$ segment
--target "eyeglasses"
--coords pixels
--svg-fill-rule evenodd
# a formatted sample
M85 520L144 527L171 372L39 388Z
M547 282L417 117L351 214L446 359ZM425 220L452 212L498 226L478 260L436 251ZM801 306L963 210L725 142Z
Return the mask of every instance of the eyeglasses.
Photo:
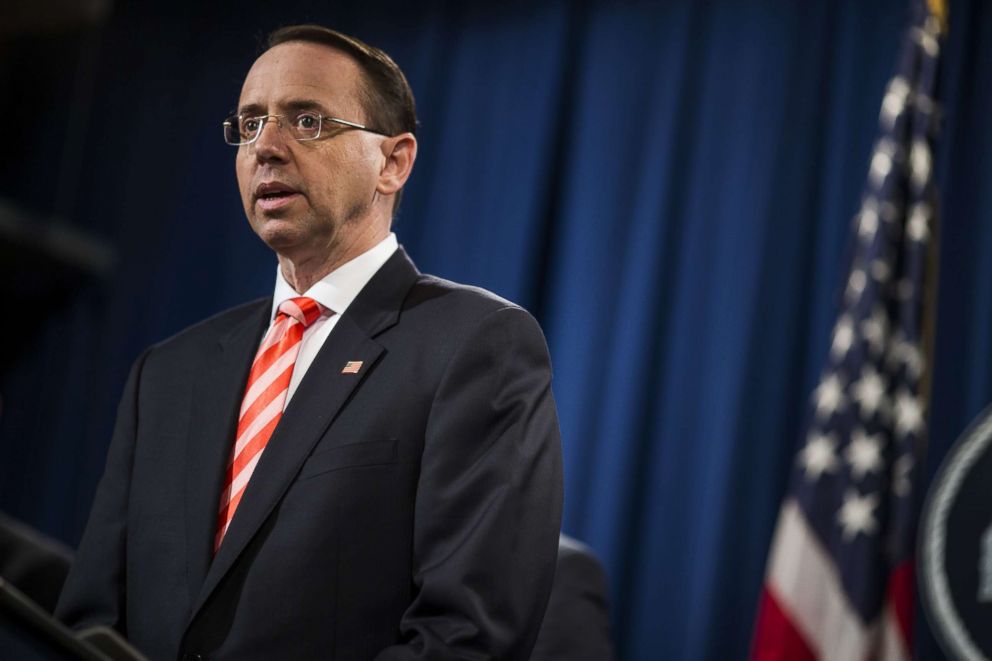
M388 134L363 125L334 117L324 116L312 111L303 111L291 116L271 114L259 116L232 115L223 122L224 141L229 145L240 146L254 143L261 134L266 123L271 119L275 120L279 128L285 128L296 141L308 141L318 139L321 135L323 123L328 122L350 128L388 136Z

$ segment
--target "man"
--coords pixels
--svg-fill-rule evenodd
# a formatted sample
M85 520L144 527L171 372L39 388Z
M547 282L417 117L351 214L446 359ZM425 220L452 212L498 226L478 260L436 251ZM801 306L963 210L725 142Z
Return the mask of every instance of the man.
M277 30L243 82L237 115L225 122L225 139L237 146L236 175L250 225L279 258L275 296L227 311L151 348L137 360L125 388L105 472L57 613L72 626L110 623L153 659L527 659L545 611L554 569L562 497L560 444L545 341L535 321L525 311L489 293L418 273L390 231L391 218L416 156L414 100L403 75L387 55L349 37L314 25Z

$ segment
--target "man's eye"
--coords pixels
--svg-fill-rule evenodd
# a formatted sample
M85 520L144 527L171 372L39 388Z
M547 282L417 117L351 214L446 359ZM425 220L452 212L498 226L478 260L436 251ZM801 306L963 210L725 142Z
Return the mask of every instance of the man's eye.
M242 120L241 125L241 133L251 135L258 131L261 123L258 118L247 118Z
M310 131L316 130L319 124L319 120L317 116L311 113L304 113L297 116L296 121L297 128Z

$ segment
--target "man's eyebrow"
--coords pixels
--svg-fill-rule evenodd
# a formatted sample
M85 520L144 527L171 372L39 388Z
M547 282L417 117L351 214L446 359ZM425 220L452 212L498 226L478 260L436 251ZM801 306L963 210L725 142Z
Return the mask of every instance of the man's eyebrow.
M251 103L239 107L236 114L239 116L249 115L247 116L256 116L264 114L262 106L255 103Z
M281 106L291 110L324 110L326 106L318 101L310 99L295 99L279 104Z
M326 111L326 107L321 102L311 99L293 99L276 104L277 108L283 111L316 110L322 113ZM257 116L266 114L266 110L262 105L255 103L251 103L243 106L239 107L237 114L240 115Z

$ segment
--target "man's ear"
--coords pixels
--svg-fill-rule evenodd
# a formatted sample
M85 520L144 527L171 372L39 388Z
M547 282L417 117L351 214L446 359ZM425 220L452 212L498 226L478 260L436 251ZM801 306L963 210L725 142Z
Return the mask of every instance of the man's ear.
M376 190L383 195L395 194L404 186L412 171L417 152L417 144L415 136L411 133L407 132L383 140L381 146L385 159Z

